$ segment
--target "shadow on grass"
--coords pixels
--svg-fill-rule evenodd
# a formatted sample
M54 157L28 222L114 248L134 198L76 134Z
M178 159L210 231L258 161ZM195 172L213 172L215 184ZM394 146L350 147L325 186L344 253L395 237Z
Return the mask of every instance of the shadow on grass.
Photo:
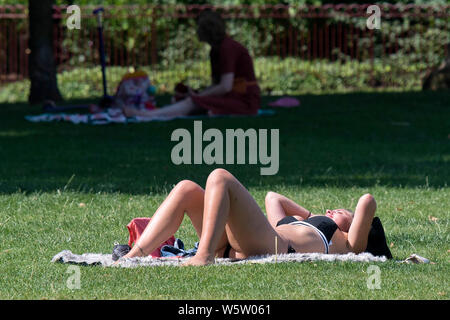
M262 176L259 169L265 165L174 165L171 160L171 150L177 143L171 141L171 133L178 128L187 128L193 135L193 120L183 120L137 124L94 126L65 123L31 123L24 120L24 115L42 113L40 107L31 107L25 104L0 104L0 193L27 192L43 192L67 189L85 192L116 192L138 194L169 191L172 185L183 179L191 179L204 186L208 175L214 168L221 167L228 169L247 187L269 189L280 185L291 186L308 186L369 187L375 185L398 186L424 186L437 187L446 186L450 175L450 124L449 91L437 92L377 93L359 93L315 96L307 95L301 97L301 107L289 109L277 109L274 116L259 117L203 119L203 132L209 128L216 128L225 134L225 129L248 128L280 129L279 155L279 172L272 176ZM265 97L263 101L263 107L276 97ZM167 97L161 97L162 104L167 102ZM69 103L84 103L88 101L82 100ZM203 148L209 143L204 141Z

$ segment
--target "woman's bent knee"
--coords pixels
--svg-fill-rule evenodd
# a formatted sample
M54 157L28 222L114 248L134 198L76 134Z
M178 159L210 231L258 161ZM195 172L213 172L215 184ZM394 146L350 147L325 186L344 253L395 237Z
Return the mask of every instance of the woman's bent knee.
M188 193L203 192L203 189L196 183L190 180L181 180L176 186L177 191L184 193Z
M225 183L231 181L236 178L231 174L231 173L224 169L219 168L212 171L208 177L207 182L207 184L212 184Z
M271 191L270 191L266 194L265 199L265 201L266 203L275 201L279 200L280 195L278 193Z

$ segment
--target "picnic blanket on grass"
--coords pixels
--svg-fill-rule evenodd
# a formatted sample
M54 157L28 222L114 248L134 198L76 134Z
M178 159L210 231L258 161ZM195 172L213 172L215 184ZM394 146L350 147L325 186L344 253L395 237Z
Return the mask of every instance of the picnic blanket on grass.
M193 119L225 117L249 117L249 115L218 115L212 116L204 115L182 116L170 117L150 118L138 116L132 117L126 117L120 110L114 109L110 109L106 111L92 114L81 114L59 113L46 113L38 115L29 115L25 116L26 120L34 123L41 122L70 122L74 124L79 124L102 125L116 123L124 124L131 123L137 123L155 121L168 121L178 119ZM275 111L270 109L259 109L257 116L270 116L275 114Z
M275 263L298 262L312 262L317 261L340 262L385 262L389 259L383 256L374 256L369 253L365 252L358 254L351 253L345 254L302 253L296 253L272 255L253 256L246 259L216 258L214 265L256 264ZM86 266L121 267L125 268L142 267L169 266L179 266L190 258L174 257L161 258L147 257L139 257L124 259L117 265L113 265L112 254L87 253L79 255L75 254L68 250L64 250L54 256L51 261L57 263L73 264Z

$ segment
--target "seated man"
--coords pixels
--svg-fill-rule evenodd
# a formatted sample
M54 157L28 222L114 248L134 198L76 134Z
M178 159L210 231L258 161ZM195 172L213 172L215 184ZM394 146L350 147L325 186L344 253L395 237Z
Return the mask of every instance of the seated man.
M200 14L197 22L198 26L197 33L200 41L207 42L211 47L210 55L212 79L212 85L198 93L189 88L186 98L168 106L155 110L138 110L127 107L122 108L126 116L140 116L153 118L184 116L204 111L211 115L230 114L257 114L260 103L260 90L256 80L252 59L249 54L247 49L227 35L225 31L225 24L219 14L213 11L206 10Z

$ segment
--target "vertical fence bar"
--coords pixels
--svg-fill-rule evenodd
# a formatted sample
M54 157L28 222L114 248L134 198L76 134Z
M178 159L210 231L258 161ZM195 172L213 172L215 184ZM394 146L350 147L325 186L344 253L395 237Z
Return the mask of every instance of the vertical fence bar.
M294 29L293 32L294 33L293 38L293 57L297 58L298 56L298 29Z
M164 41L163 39L162 44L163 42L165 49L166 47L169 43L170 36L170 32L168 27L166 27L164 31ZM190 56L189 58L191 58Z
M106 57L105 56L106 64L107 66L111 66L113 61L112 60L112 42L111 38L112 38L110 34L111 34L110 31L104 29L105 37L105 42L104 40L105 45Z
M356 60L360 61L360 46L361 32L360 28L357 29L356 44Z
M96 34L96 31L94 27L90 27L90 28L85 29L84 33L87 38L89 39L89 43L93 44L92 45L91 48L92 52L91 57L91 61L88 62L88 64L93 65L98 65L101 58L99 54L98 54L100 46L100 43L98 38L98 34ZM80 45L84 42L82 39L78 39ZM102 31L105 29L103 27Z
M18 50L18 75L19 73L21 80L24 76L24 72L23 68L24 64L24 44L22 35L21 30L17 35L19 39Z
M308 48L308 60L311 60L312 58L312 45L311 41L312 35L311 37L312 33L312 30L308 30L307 46Z
M146 32L144 37L144 53L142 61L141 59L141 64L144 65L149 65L149 47L148 42L149 44L149 39L148 32Z
M126 36L126 31L124 30L121 31L121 36L120 38L123 44L120 49L120 66L125 66L126 54L126 46L125 42Z
M27 78L29 77L29 70L28 72L29 64L28 66L29 59L29 55L28 40L29 36L28 31L28 24L27 24L24 36L25 49L24 56L24 77Z
M348 30L347 26L344 25L343 28L344 32L343 30L343 53L346 55L348 55Z
M7 62L7 47L6 28L5 30L6 23L6 19L0 19L0 82L5 81L6 81L7 72L6 68ZM4 8L2 13L2 11L0 11L0 13L4 14Z
M64 58L63 55L64 29L63 24L60 24L58 28L58 36L57 34L58 40L58 54L56 58L55 56L57 66L59 66L64 63L63 62Z
M158 35L156 22L157 20L157 13L155 5L152 10L152 14L151 31L151 64L156 66L157 62L157 39Z
M325 56L329 61L330 57L330 53L329 49L330 47L329 30L329 26L328 22L325 22Z
M313 28L313 59L316 59L317 57L318 37L317 34L318 33L317 26L317 21L314 21Z
M11 23L8 23L7 26L7 36L8 40L7 51L7 74L11 76L12 74L11 68L12 56L13 39L11 29Z
M305 49L304 51L305 43L305 33L302 29L302 32L300 34L300 55L301 59L305 59Z
M124 32L125 36L123 37L124 41L127 44L124 46L125 60L125 66L129 67L128 66L130 65L130 55L131 53L129 49L128 48L127 40L125 39L128 39L128 30L125 30Z
M132 50L132 56L133 66L140 68L140 60L139 62L136 53L138 49L140 52L140 39L136 37ZM138 25L140 25L140 20L138 20ZM140 17L138 18L140 19Z
M288 33L289 37L288 38L288 56L293 56L293 33L292 26L289 22L289 28Z
M336 54L334 53L336 45L336 29L335 25L331 25L331 51L330 53L331 61L335 61L336 59Z
M280 48L280 44L281 46L280 39L280 35L278 31L278 30L275 31L276 43L276 53L279 58L280 56L281 51ZM278 23L278 20L277 21Z
M12 44L10 48L11 58L10 71L14 76L14 77L16 81L18 77L17 70L17 42L16 25L16 21L12 19L10 26L10 36L11 36L13 40Z
M59 8L57 7L53 7L52 20L52 31L53 37L52 41L53 57L56 66L57 64L57 60L58 54L57 56L58 38L58 26L56 22L57 21L59 16L58 14Z
M349 51L349 55L353 60L354 56L354 38L353 33L354 31L353 24L351 24L349 30L349 40L348 40L350 45Z
M3 30L3 26L5 21L5 19L0 19L0 82L1 84L4 80L5 75L6 77L6 73L4 69L4 65L6 64L6 57L4 57L4 49L6 45L6 43L5 34ZM4 15L4 8L0 6L0 15Z
M369 31L370 35L370 52L371 70L371 78L372 86L376 85L375 84L375 62L374 43L374 39L375 35L373 29L372 29Z
M343 43L342 24L343 23L339 22L338 27L338 40L339 54L342 54L343 48Z
M117 41L114 41L111 39L113 54L113 59L110 63L110 65L112 65L116 66L118 62L118 57L119 55L118 50Z

